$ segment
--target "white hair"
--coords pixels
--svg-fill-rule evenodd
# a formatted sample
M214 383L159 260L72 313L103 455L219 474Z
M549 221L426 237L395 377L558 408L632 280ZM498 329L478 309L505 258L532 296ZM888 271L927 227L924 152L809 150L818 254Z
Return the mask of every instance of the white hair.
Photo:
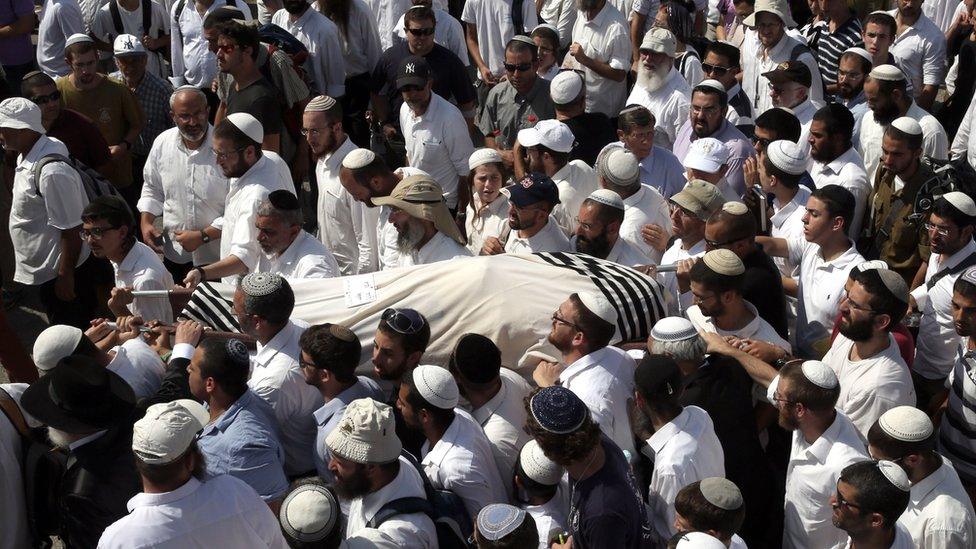
M704 360L707 348L706 342L699 334L691 338L679 341L667 342L652 340L650 350L654 354L661 354L670 356L677 362L692 362L699 363Z

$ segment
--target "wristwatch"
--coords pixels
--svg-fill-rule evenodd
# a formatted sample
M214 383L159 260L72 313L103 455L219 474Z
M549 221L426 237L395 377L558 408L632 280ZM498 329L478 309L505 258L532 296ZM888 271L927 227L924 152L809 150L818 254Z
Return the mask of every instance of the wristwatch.
M211 238L205 231L201 230L201 238L203 243L205 244L211 242Z

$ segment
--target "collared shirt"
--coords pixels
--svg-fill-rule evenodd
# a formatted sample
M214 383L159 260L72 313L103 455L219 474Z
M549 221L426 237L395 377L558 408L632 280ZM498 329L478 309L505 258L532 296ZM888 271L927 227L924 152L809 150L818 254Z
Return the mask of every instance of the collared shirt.
M287 10L281 9L272 17L272 22L286 30L308 48L308 58L305 65L311 79L320 93L336 98L345 94L345 86L346 70L339 28L327 17L310 6L303 14L293 21ZM350 9L350 21L354 10ZM349 32L352 33L354 29L350 27Z
M859 130L854 140L855 145L863 160L866 172L874 176L880 163L882 138L887 125L883 125L876 121L873 112L869 109L862 118ZM923 154L938 159L948 159L948 137L940 122L913 101L904 116L914 119L919 123L922 129L923 143Z
M132 35L139 38L146 35L155 38L170 35L170 18L167 5L161 2L157 3L150 2L150 29L143 28L142 2L137 3L135 10L130 11L117 0L109 0L105 2L98 2L99 8L94 17L91 28L91 34L106 43L113 44L116 37L123 33ZM147 51L147 73L160 79L168 78L168 67L161 62L164 58L159 51ZM117 30L113 19L110 4L116 2L121 23L121 31ZM110 59L112 51L102 53L104 59ZM121 75L118 80L122 81Z
M800 357L822 357L829 345L829 338L839 305L845 294L844 288L851 270L859 264L865 261L852 244L849 249L830 261L825 261L819 245L803 240L788 240L789 261L800 265L796 330L796 344Z
M809 98L790 109L800 122L801 130L801 134L798 142L808 154L810 149L809 142L809 133L814 114L825 104L821 101L816 101Z
M240 177L230 179L223 216L210 223L221 231L220 246L220 259L233 255L239 259L251 272L255 271L261 251L257 241L256 214L260 204L271 192L282 189L294 193L294 187L288 166L277 154L270 151L262 151L262 157ZM223 278L224 283L231 284L236 283L236 275Z
M576 231L578 215L583 202L592 192L598 189L597 175L594 169L581 160L572 160L553 174L551 178L558 188L560 203L553 208L552 216L567 235L573 235Z
M976 167L976 131L973 131L973 123L976 116L976 94L970 104L962 120L952 143L951 154L953 158L965 157L971 166Z
M829 498L835 494L837 481L843 468L851 464L868 459L865 447L855 427L843 413L837 412L834 421L813 443L808 443L799 429L793 431L791 451L787 470L785 500L785 520L783 547L789 549L821 548L826 549L843 547L847 539L846 532L835 527L831 522L832 510Z
M524 399L533 389L520 375L506 368L501 368L500 373L501 386L498 392L487 402L480 407L471 411L472 417L482 428L489 442L496 467L509 501L513 500L513 483L511 482L521 449L531 438L524 430L526 415Z
M965 3L958 0L937 0L922 4L922 13L933 22L944 34L947 33L960 10L967 10Z
M628 71L631 65L632 49L629 33L628 14L623 15L612 3L608 2L592 20L588 20L586 13L578 10L573 24L571 41L581 45L585 54L592 59L608 64L611 69ZM582 70L586 87L586 112L599 112L611 118L616 118L623 106L627 91L626 78L619 82L603 77L587 67L581 65L570 56L564 60L563 67Z
M812 28L813 36L810 45L816 52L816 56L823 81L827 84L836 83L840 58L846 50L852 47L863 45L862 34L862 25L856 14L851 14L845 22L840 24L835 31L831 31L829 18L819 22Z
M471 200L468 205L465 223L468 242L467 248L474 255L478 255L482 249L486 238L491 237L499 238L505 233L509 231L508 216L509 202L508 197L501 193L489 204L483 205L477 192L472 192Z
M277 273L289 280L320 278L329 278L340 276L340 270L335 258L325 245L302 229L296 236L290 245L280 254L273 256L263 253L259 256L256 272L272 272Z
M431 93L430 100L426 111L418 117L406 102L400 106L400 127L405 140L407 159L410 165L426 172L441 185L449 208L457 208L459 178L468 176L468 159L474 150L466 122L457 107L435 93Z
M145 124L137 139L132 145L132 153L139 156L146 156L155 140L162 132L173 126L172 119L169 113L169 100L173 90L169 83L152 73L146 72L142 80L132 92L135 96L145 116ZM113 79L128 86L120 70L108 75Z
M942 276L930 290L924 282L911 292L922 314L916 345L916 352L913 369L917 374L927 379L940 379L946 377L952 368L955 347L960 338L955 332L951 305L954 284L962 272ZM962 249L945 259L937 253L930 256L925 277L926 282L943 269L951 269L976 252L976 242L971 240Z
M886 411L897 406L915 406L916 400L914 388L908 368L900 354L898 346L893 336L889 334L889 344L885 349L872 356L853 361L851 357L855 342L839 333L835 338L831 347L822 360L837 376L840 387L840 394L835 407L846 415L866 440L868 431L877 419Z
M651 264L659 264L662 254L645 242L641 235L641 228L647 224L655 224L659 226L670 236L671 231L670 212L668 203L658 191L652 187L642 184L637 192L623 200L624 204L624 218L619 230L620 237L626 240L636 249L648 258Z
M605 259L612 262L631 267L635 266L648 264L648 258L625 239L618 237ZM574 249L575 247L575 236L574 238Z
M397 18L402 16L411 5L410 0L366 0L366 4L376 21L377 29L380 40L381 49L385 50L389 48L393 45L392 34L392 29Z
M976 542L976 516L972 502L952 464L943 458L940 467L921 480L912 485L910 502L908 507L898 520L899 524L907 530L916 546L928 549L949 549L967 547L973 547Z
M203 34L202 24L205 17L215 10L232 2L243 14L245 20L250 21L252 17L248 6L243 0L229 0L225 3L214 2L201 14L196 8L196 0L187 0L177 20L176 8L180 6L181 2L174 2L170 12L171 20L170 25L171 55L173 76L172 81L174 87L186 84L207 89L217 75L217 64L215 54L209 51L209 45Z
M513 10L513 0L468 0L464 5L460 18L462 23L473 25L476 30L479 53L493 76L500 77L505 74L503 63L505 59L505 47L515 34ZM530 2L521 3L523 27L522 34L528 34L539 23L534 3Z
M924 14L920 14L915 23L907 27L903 33L895 37L889 51L899 62L899 66L912 83L917 98L924 86L931 85L938 87L943 84L946 73L946 40L944 32ZM897 17L898 9L887 12L893 17Z
M346 27L346 33L339 32L339 37L344 57L344 64L345 74L347 78L371 72L375 66L381 52L381 43L377 28L376 19L370 9L363 0L351 0L349 4L348 19ZM320 4L316 2L310 6L316 10L320 9Z
M115 275L115 287L124 287L139 291L146 290L169 290L173 288L174 284L173 278L154 251L142 242L136 241L124 258L121 263L112 262ZM133 302L128 307L132 314L140 316L147 321L152 320L159 320L168 324L173 322L173 311L168 296L152 297L139 296L133 298Z
M461 23L447 12L435 6L431 6L435 17L434 37L435 43L445 48L455 55L465 67L469 66L469 54L466 43L464 30ZM406 41L405 18L402 14L393 29L392 34L395 40Z
M445 234L438 231L432 238L419 249L412 250L407 254L401 253L398 258L399 263L395 265L390 265L389 268L421 265L450 260L460 257L469 257L473 254L464 246Z
M357 147L347 136L345 141L334 151L319 158L316 164L316 178L319 189L317 205L319 238L334 255L343 276L347 275L372 272L376 270L375 250L376 246L376 227L378 222L379 208L370 208L356 200L342 187L339 177L342 162L346 155Z
M705 316L700 310L699 305L694 305L687 309L686 316L699 332L714 333L724 336L733 336L744 339L752 339L769 343L790 352L791 348L790 344L775 331L769 323L759 316L758 311L752 303L744 301L745 306L753 315L753 319L742 328L734 330L725 330L716 326L712 317Z
M791 201L784 205L780 204L775 198L772 205L774 213L770 219L770 236L775 238L794 239L804 239L802 216L804 216L806 203L811 194L810 190L803 186L799 186L796 193ZM787 258L778 258L773 258L782 275L797 279L799 274L799 265L794 263Z
M49 154L70 155L61 141L42 135L26 155L19 155L14 175L13 198L8 224L16 261L14 277L15 282L30 285L39 285L56 278L61 254L61 231L81 226L81 214L88 201L80 177L75 170L62 162L50 162L43 169L37 182L35 178L34 164ZM88 257L91 248L83 240L77 264L81 265Z
M265 501L277 500L287 491L288 483L283 470L284 452L279 442L278 430L271 406L249 389L217 418L203 428L198 439L198 446L205 459L207 479L228 473L249 484Z
M670 150L657 145L653 145L650 153L639 161L640 171L640 180L642 184L652 187L658 191L663 197L668 199L675 194L681 191L687 182L685 169L677 158Z
M328 448L325 441L328 436L336 427L341 419L348 404L357 399L370 398L379 402L384 402L386 398L378 384L371 379L363 376L358 376L356 383L340 393L316 410L313 415L317 428L314 444L312 451L312 456L318 475L328 483L333 483L335 479L332 473L328 468L331 458L331 453Z
M163 248L165 257L176 263L186 263L192 261L195 266L216 262L219 258L220 241L214 241L202 245L193 252L185 251L173 236L177 230L201 230L223 215L229 184L216 162L212 147L213 127L208 127L206 137L194 151L187 148L177 128L171 128L163 132L153 143L143 171L144 183L138 209L158 217L163 215Z
M674 272L657 273L656 278L664 286L668 305L669 314L676 316L683 316L693 303L693 294L689 291L681 293ZM689 248L685 249L682 239L677 237L670 247L666 250L661 260L661 265L673 265L682 260L701 256L706 252L704 239L700 239Z
M67 38L76 33L85 33L81 10L77 0L45 0L40 16L37 37L36 56L37 64L41 71L53 78L68 75L71 71L65 59L64 50Z
M153 396L159 388L166 370L166 365L157 353L141 339L135 338L111 349L114 354L106 368L122 377L133 390L137 399Z
M522 509L533 518L539 535L539 542L538 549L550 549L552 537L567 531L567 515L566 502L558 492L547 503L540 505L521 505Z
M889 268L900 274L908 282L912 281L923 261L927 262L931 253L928 234L924 227L925 216L913 217L916 198L923 185L932 179L933 172L926 163L920 162L914 174L904 180L881 165L876 173L874 183L874 192L869 216L870 224L865 233L872 238L879 257L887 263Z
M300 352L299 339L309 325L302 321L290 321L266 344L257 343L257 352L251 360L251 372L248 385L252 391L270 404L274 411L285 456L284 468L287 475L292 476L314 470L314 463L308 449L314 441L316 429L313 414L321 406L322 400L320 393L313 387L307 384L299 366Z
M754 122L753 109L751 102L738 82L736 82L731 89L726 90L729 104L726 119L733 123L743 134L750 138L753 136L755 126Z
M674 527L675 517L674 500L679 490L691 483L710 477L725 477L723 449L714 431L713 422L706 411L696 406L686 406L679 415L656 431L647 441L653 456L653 470L648 497L649 512L652 517L654 530L661 540L668 540L676 531Z
M141 549L146 548L173 549L215 547L219 546L246 549L284 549L288 547L283 537L276 517L250 486L232 476L219 475L203 483L193 477L177 489L163 493L140 493L128 501L129 514L108 527L100 537L98 549Z
M861 230L864 225L864 217L868 207L868 201L872 192L872 186L865 171L863 161L857 151L852 147L832 161L825 163L814 161L809 173L818 189L828 185L835 184L847 189L852 193L855 199L855 213L847 234L856 239L861 234Z
M755 29L747 29L742 49L742 66L743 72L742 87L752 103L754 115L757 117L773 106L768 87L769 81L762 74L776 69L778 65L791 60L794 49L802 45L799 40L785 34L777 44L768 49L762 44ZM823 102L823 87L817 62L811 52L805 51L794 58L808 66L811 74L810 98L819 103Z
M728 149L730 153L727 163L726 185L722 187L723 193L731 200L739 200L746 191L742 167L746 159L755 156L755 150L748 137L744 134L733 124L724 119L717 130L709 136L722 142ZM678 132L674 148L674 153L678 160L683 162L692 143L700 138L694 133L691 121L685 121Z
M403 457L399 457L399 472L391 482L381 488L351 502L346 524L345 535L347 539L362 533L367 529L367 525L385 504L396 499L407 497L427 498L422 477L412 463ZM397 542L400 547L407 548L429 549L437 547L437 539L434 525L428 515L422 512L396 515L376 528L383 534Z
M432 447L429 441L424 442L421 452L423 456L421 465L435 488L449 490L462 499L469 515L474 518L482 508L491 503L502 503L508 501L493 455L491 444L481 427L468 413L460 409L455 409L455 418L439 440Z
M682 75L672 67L661 87L653 91L648 90L639 83L635 85L625 103L628 105L637 104L644 106L654 114L655 122L654 144L673 151L681 127L689 121L690 102L692 89ZM684 156L675 151L680 160Z
M605 347L589 354L568 365L559 375L560 384L574 392L587 406L590 411L592 419L598 423L603 433L623 451L630 452L630 456L636 456L627 408L627 402L633 398L633 373L636 367L634 359L621 350L613 347Z
M976 425L976 352L969 350L969 339L964 337L957 347L954 366L948 377L949 392L948 403L943 420L939 428L938 450L952 462L961 479L970 484L976 482L976 430L971 426Z
M555 109L549 91L550 82L540 77L536 77L534 84L527 94L521 95L510 82L503 82L496 85L488 93L487 99L477 125L486 136L495 138L497 148L512 149L519 130L532 127L540 120L555 118Z
M518 230L512 230L504 248L506 253L521 254L544 252L564 252L571 251L570 242L556 220L554 216L550 215L545 224L537 233L527 238L519 236Z

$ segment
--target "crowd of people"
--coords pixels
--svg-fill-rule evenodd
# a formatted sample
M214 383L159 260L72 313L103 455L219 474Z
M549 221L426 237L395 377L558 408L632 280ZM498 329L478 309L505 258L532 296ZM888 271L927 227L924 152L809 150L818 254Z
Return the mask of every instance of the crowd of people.
M26 349L0 309L0 360L11 383L0 384L0 548L48 547L55 537L68 549L164 547L655 548L976 548L976 46L976 8L971 0L466 0L43 0L0 4L0 144L3 148L0 253L4 310L37 301L49 324ZM463 329L456 341L438 341L447 322L443 303L388 307L375 325L311 324L297 314L296 289L313 280L394 271L422 278L424 264L498 260L479 255L565 253L645 276L663 296L652 323L634 340L609 285L595 277L593 291L564 291L539 342L515 362L503 359L505 324L530 324L516 300L475 300L471 306L507 319L493 335ZM229 332L181 315L188 294L222 283L234 299L204 298L234 317ZM453 349L445 363L429 359L433 343ZM547 284L513 277L512 286Z

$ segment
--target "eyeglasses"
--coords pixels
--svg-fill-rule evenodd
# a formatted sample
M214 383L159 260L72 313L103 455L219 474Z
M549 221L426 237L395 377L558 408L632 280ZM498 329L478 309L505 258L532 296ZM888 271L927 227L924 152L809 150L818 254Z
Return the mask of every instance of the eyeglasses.
M702 63L702 69L705 74L712 74L720 77L725 75L732 68L728 67L724 67L705 63Z
M558 313L553 313L551 317L552 322L566 325L572 327L578 331L582 331L578 324L569 321L559 316Z
M703 303L709 300L717 297L717 293L713 293L707 296L703 296L692 292L692 299L695 304Z
M31 102L32 102L39 106L52 102L59 101L61 97L61 93L58 89L51 93L52 94L44 95L34 96L30 98Z
M725 241L720 242L707 239L708 238L704 239L706 246L714 249L721 248L727 246L744 239L746 237L741 237L739 238L735 238Z
M217 45L216 48L218 52L226 53L230 53L234 51L238 48L238 44L225 44L223 45Z
M213 152L217 160L223 160L227 158L233 154L238 154L247 148L246 146L242 147L226 152L222 152L215 150L217 149L212 149Z
M174 115L178 121L185 123L191 122L191 121L202 118L207 116L208 114L207 110L203 109L192 113L174 113Z
M432 27L428 28L410 28L405 30L415 36L429 36L435 34L435 29Z
M924 224L926 230L929 232L934 232L939 236L944 237L948 237L950 233L950 229L942 227L929 223Z
M110 231L119 229L119 227L116 227L94 227L90 229L81 229L79 232L80 237L84 240L91 238L96 240L100 240L106 233Z
M765 148L769 146L772 140L767 138L755 137L752 138L752 142L755 147L760 147Z
M872 314L876 314L878 312L868 307L863 306L857 303L851 299L849 293L845 291L845 298L848 303L850 308Z
M784 404L789 405L797 404L797 402L784 398L777 392L773 395L772 399L774 403L780 403Z
M842 506L850 508L859 509L862 507L859 504L853 503L847 500L842 497L839 491L836 491L835 494L836 503L835 507L840 507Z
M316 128L302 128L300 131L301 135L306 137L310 135L314 137L319 136L324 130Z
M532 63L526 63L516 64L504 63L504 66L507 72L511 72L513 73L519 71L524 72L529 71L532 67Z
M422 330L426 324L426 320L415 310L406 308L401 309L387 308L381 316L381 320L396 332L407 335L411 335L416 334Z

